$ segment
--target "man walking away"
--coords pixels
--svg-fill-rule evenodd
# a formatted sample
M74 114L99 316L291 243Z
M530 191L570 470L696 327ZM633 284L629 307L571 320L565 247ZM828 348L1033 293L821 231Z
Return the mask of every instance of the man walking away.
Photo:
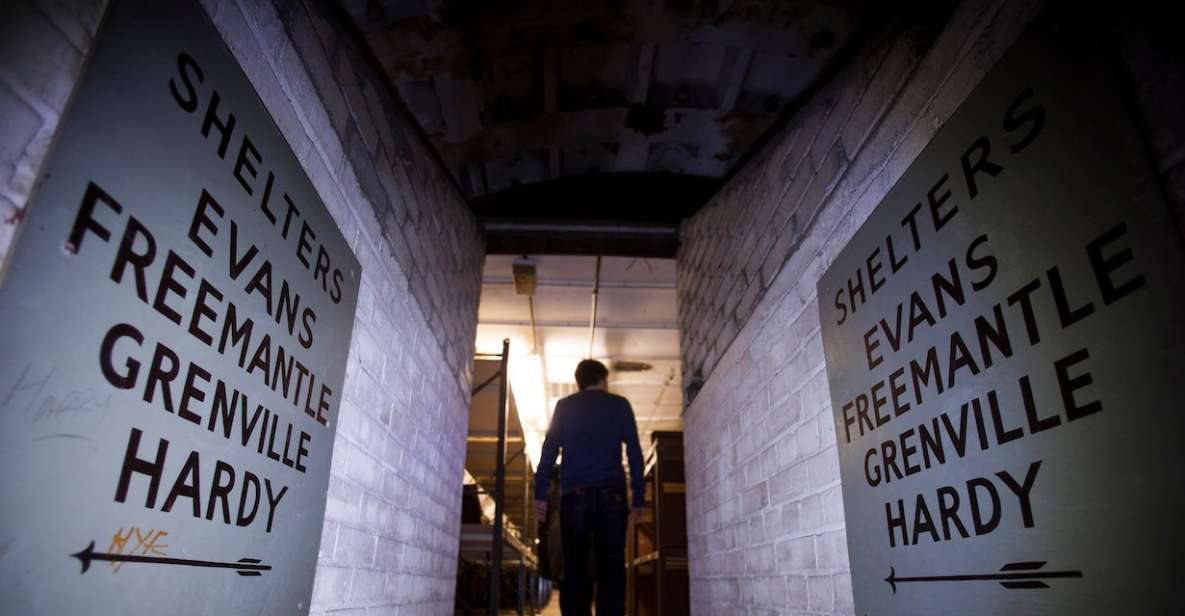
M639 520L644 506L643 464L634 413L627 399L607 392L608 368L594 360L583 360L576 368L575 377L580 391L559 401L547 433L535 479L535 507L538 520L546 519L547 489L557 456L563 451L560 512L565 574L560 594L560 605L563 616L590 616L594 582L589 577L590 558L596 565L596 604L598 616L618 616L624 614L625 571L624 566L627 518L632 514L627 500L625 474L621 462L621 445L625 443L629 466L633 516Z

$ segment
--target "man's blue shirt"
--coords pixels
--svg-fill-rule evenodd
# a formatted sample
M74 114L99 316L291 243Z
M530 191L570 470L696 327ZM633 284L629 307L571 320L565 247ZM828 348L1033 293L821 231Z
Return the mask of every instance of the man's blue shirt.
M644 506L643 464L634 413L626 398L600 390L587 389L564 398L558 402L547 433L535 479L536 500L546 500L548 487L557 456L562 448L564 459L560 485L564 492L580 487L625 487L625 475L621 462L621 445L625 443L630 472L633 507Z

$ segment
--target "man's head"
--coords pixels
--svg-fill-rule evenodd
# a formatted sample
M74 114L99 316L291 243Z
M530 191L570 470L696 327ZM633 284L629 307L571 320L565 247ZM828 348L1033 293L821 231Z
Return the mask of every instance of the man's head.
M575 371L575 378L579 389L582 390L593 388L604 388L607 382L608 370L603 364L595 360L589 359L580 361Z

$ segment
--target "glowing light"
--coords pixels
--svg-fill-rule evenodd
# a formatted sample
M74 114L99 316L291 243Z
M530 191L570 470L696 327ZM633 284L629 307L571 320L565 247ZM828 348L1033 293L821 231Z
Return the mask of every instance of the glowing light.
M547 380L542 356L534 352L526 352L526 345L512 343L509 364L510 385L512 389L519 418L524 437L525 448L533 468L537 468L543 442L550 419L546 389Z
M575 384L574 372L577 365L584 358L579 350L568 344L547 344L546 349L546 358L547 372L553 383L560 383Z

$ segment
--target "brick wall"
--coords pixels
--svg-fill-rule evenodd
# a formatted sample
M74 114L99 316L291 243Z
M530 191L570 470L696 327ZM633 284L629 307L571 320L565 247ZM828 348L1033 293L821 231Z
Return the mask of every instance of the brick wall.
M0 22L0 281L7 265L7 255L27 201L63 110L77 80L106 2L98 0L91 2L79 2L68 8L53 2L14 2L5 4Z
M1185 239L1185 115L1181 111L1185 98L1185 37L1181 36L1180 27L1185 21L1185 8L1176 3L1133 3L1123 7L1107 21L1111 28L1112 41L1122 71L1126 77L1130 104L1161 179L1166 199L1174 211L1181 235Z
M962 2L939 32L903 22L875 40L809 103L748 167L687 224L678 260L681 331L687 373L700 372L706 381L685 412L689 546L693 614L853 614L853 606L836 443L815 294L817 280L833 258L951 114L1034 18L1039 1Z
M341 24L319 1L203 0L203 4L280 128L364 268L334 451L325 520L312 599L313 614L452 613L471 361L483 248L471 213L405 114L365 63ZM0 30L0 258L5 256L62 111L79 75L105 3L99 0L64 3L39 0L7 3Z

